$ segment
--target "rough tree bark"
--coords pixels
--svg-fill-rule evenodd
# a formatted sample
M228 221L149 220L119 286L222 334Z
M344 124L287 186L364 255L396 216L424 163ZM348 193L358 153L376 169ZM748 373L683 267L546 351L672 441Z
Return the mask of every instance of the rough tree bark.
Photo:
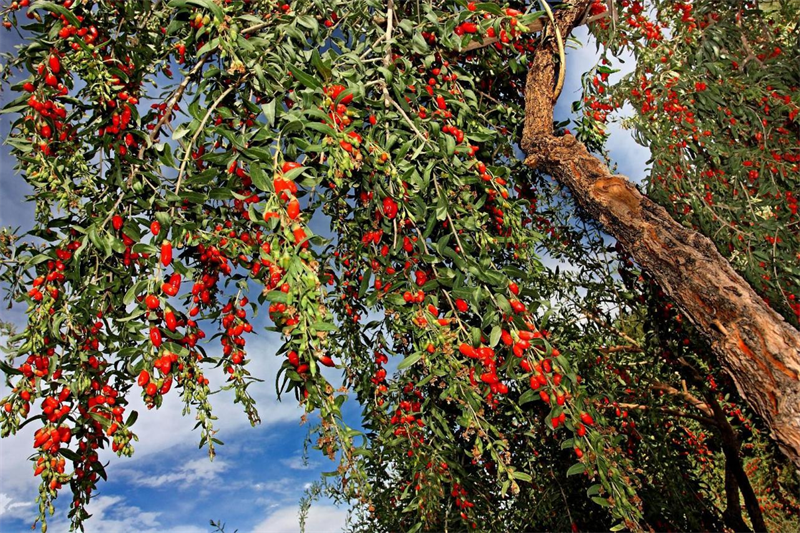
M553 90L556 62L553 56L553 40L531 59L526 88L526 119L521 146L527 156L526 164L547 173L570 190L577 203L604 227L656 281L708 341L723 367L733 379L741 396L766 424L779 448L800 468L800 333L766 305L744 279L737 274L708 238L677 223L664 209L642 194L624 176L612 175L608 168L572 135L557 137L553 135ZM563 36L568 35L584 16L591 0L572 0L571 8L559 10L557 21Z

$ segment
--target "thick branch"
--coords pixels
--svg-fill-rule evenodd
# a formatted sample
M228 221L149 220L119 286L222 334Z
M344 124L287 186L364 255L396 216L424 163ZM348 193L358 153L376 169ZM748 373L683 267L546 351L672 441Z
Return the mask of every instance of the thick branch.
M718 252L711 241L702 235L677 223L665 210L643 195L623 177L615 176L573 136L548 137L523 146L529 153L528 163L539 167L570 189L577 202L611 234L657 282L707 339L723 366L732 377L742 397L763 419L780 447L796 464L800 462L800 334L768 306Z
M726 508L723 513L723 517L727 526L737 533L748 532L752 531L747 526L742 516L739 489L737 482L729 461L726 459L724 482L726 497Z
M572 136L554 137L552 133L553 107L550 97L552 91L554 68L551 50L544 49L533 58L528 74L526 93L526 119L521 146L527 155L526 163L549 174L570 190L578 204L604 227L658 283L670 299L675 302L705 338L749 406L759 414L782 451L800 467L800 333L769 307L719 253L712 242L703 235L676 222L662 207L643 195L625 177L612 175L608 168ZM572 18L579 9L562 10L560 16ZM573 7L579 7L585 2L577 0Z

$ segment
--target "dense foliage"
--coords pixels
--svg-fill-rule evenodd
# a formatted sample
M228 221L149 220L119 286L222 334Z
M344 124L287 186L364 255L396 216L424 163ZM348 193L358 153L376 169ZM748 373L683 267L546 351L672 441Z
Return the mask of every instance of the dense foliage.
M132 454L136 413L127 410L129 394L139 394L155 409L166 394L179 394L197 416L201 442L214 454L216 437L207 374L221 372L254 425L258 421L246 348L255 314L264 307L283 340L278 390L320 417L313 438L316 448L339 462L338 477L323 487L329 495L354 505L353 529L382 530L630 528L718 529L729 526L720 419L696 412L680 390L726 409L774 529L797 525L796 479L735 397L734 390L676 311L548 178L524 167L516 149L524 119L525 66L540 47L547 6L460 2L194 0L61 3L21 0L3 13L31 39L9 62L6 74L22 69L27 77L10 85L20 95L4 111L15 118L12 144L21 174L34 190L37 226L23 238L2 234L3 276L14 299L28 306L28 326L10 341L11 352L3 368L14 391L2 401L2 436L29 422L38 423L32 465L40 479L41 524L59 492L70 487L72 523L82 528L86 506L105 473L96 449L110 447L120 455ZM650 193L713 237L751 280L761 258L776 274L756 287L789 317L798 278L796 207L787 206L797 174L797 72L780 53L738 63L719 67L725 46L767 47L767 38L791 41L791 4L712 15L713 2L675 10L676 2L622 2L619 17L598 18L593 26L613 54L630 48L637 56L637 72L614 86L607 85L609 66L589 75L584 106L592 110L574 131L599 150L605 115L628 99L637 104L633 124L655 153ZM724 124L734 115L765 120L761 139ZM742 16L762 21L775 35L737 34ZM349 396L362 406L361 421L344 421L341 407ZM700 81L688 58L706 63L717 81ZM569 260L571 270L544 268L542 257ZM606 6L596 1L590 14L601 15ZM765 249L763 235L777 235Z

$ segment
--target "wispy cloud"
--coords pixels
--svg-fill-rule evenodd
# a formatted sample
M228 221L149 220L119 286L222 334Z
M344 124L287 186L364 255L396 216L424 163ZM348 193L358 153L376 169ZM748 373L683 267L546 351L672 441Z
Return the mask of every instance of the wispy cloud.
M163 513L146 512L138 507L127 504L126 500L121 496L99 496L93 500L87 509L92 516L88 525L91 532L99 533L207 533L207 529L192 525L164 526L159 518ZM69 531L69 524L65 521L59 520L49 525L48 531L60 533Z
M33 520L35 517L34 501L20 501L5 493L0 492L0 517L4 518L26 520Z
M306 459L303 455L299 454L288 458L281 459L281 463L291 469L296 470L310 470L316 468L320 464L319 461Z
M207 483L218 479L221 473L229 469L229 463L219 459L211 461L206 458L201 458L187 462L168 472L157 475L150 475L141 469L133 470L119 470L115 473L119 476L128 478L131 483L136 486L154 488L166 486L173 488L186 489L199 482Z
M347 513L346 509L327 504L311 505L306 521L305 528L306 533L330 533L342 531L346 523ZM272 512L252 529L250 533L292 533L300 531L299 522L299 506L284 506Z

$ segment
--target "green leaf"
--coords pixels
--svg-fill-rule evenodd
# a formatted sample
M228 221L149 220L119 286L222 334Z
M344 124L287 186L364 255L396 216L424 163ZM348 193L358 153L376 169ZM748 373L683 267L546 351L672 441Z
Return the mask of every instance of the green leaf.
M476 11L481 11L493 14L493 15L502 16L504 15L504 13L500 6L494 3L490 3L479 3L475 5Z
M138 294L144 287L147 283L146 280L139 280L131 286L125 294L123 298L123 304L127 306L132 303Z
M74 451L67 448L61 448L59 452L65 459L72 461L80 461L81 459L79 455Z
M259 164L254 162L250 166L250 175L253 185L259 189L263 191L269 191L269 183L266 175Z
M313 65L324 79L328 80L331 78L332 72L330 67L324 63L317 49L314 49L312 53L311 60L312 65Z
M138 412L134 410L135 411L131 411L131 412L127 419L125 423L125 425L129 427L131 426L137 421L138 417Z
M12 367L5 362L1 360L0 361L0 370L2 370L4 374L9 375L15 375L22 374L22 372L21 371L17 369Z
M185 3L195 5L207 9L211 11L215 17L222 21L224 20L225 16L222 8L211 0L186 0ZM172 6L174 2L170 2L169 6Z
M269 291L266 296L267 300L271 302L288 303L288 294L281 291Z
M584 464L582 463L576 463L569 468L566 475L569 476L577 474L582 474L585 472L586 468Z
M611 507L611 505L608 501L607 499L595 496L591 498L593 502L594 502L599 505L606 508Z
M452 156L455 152L456 147L456 143L454 137L448 134L445 138L446 148L446 152L448 156Z
M177 127L172 136L172 139L177 141L182 138L190 132L189 128L186 124L182 124Z
M313 89L320 89L322 86L317 79L295 66L291 65L289 69L295 79L307 87Z
M273 126L275 123L276 106L277 98L273 98L269 103L262 105L262 109L267 120L268 126Z
M401 370L410 366L419 361L423 354L422 352L417 352L407 357L402 361L398 364L398 370Z
M529 389L520 396L518 403L520 406L530 402L539 397L538 392L531 389Z
M367 269L363 276L359 289L359 298L363 297L366 293L368 289L371 278L371 272Z
M496 346L501 338L502 330L499 326L494 326L490 334L490 341L489 345L492 347Z
M523 472L515 471L512 476L516 479L523 481L528 482L532 481L532 477L528 474Z
M415 32L412 38L412 49L417 53L422 55L427 54L429 48L427 43L422 36L420 32Z
M39 9L43 9L64 16L73 26L80 26L81 24L77 17L68 9L61 5L45 1L37 1L30 6L30 10L33 11Z

